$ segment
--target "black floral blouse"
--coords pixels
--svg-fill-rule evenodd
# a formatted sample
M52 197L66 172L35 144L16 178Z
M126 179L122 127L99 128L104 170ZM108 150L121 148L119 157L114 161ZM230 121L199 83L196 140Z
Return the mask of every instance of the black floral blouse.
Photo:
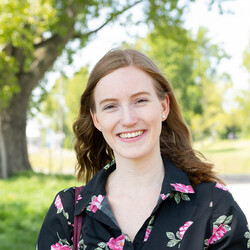
M102 169L82 190L78 197L76 206L75 207L74 187L62 191L57 194L51 206L43 223L37 242L37 250L68 250L73 249L72 242L74 226L74 215L79 215L83 210L83 217L82 232L79 244L79 249L94 250L129 250L133 249L138 250L164 250L162 249L198 250L207 249L216 250L229 249L227 250L250 249L250 234L246 219L242 211L235 201L226 187L218 183L203 183L196 186L192 187L186 173L175 166L163 156L165 171L165 175L158 201L151 215L144 223L138 232L133 242L129 238L120 228L111 210L106 196L105 185L107 179L110 173L115 170L115 162L113 161Z

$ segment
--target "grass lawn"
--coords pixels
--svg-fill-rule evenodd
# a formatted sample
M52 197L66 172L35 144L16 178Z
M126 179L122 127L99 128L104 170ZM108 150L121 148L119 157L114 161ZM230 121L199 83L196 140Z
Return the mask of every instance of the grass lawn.
M210 141L199 142L194 144L194 148L202 152L209 160L215 164L216 170L220 174L250 174L250 139L246 140L225 140L212 142ZM62 157L59 151L55 150L50 150L46 148L42 148L30 154L30 161L35 170L39 172L52 173L58 173L62 172L70 174L70 173L74 173L74 167L76 163L76 159L74 151L64 150ZM60 162L62 162L62 167L60 167Z
M24 172L12 177L7 180L0 180L0 195L1 199L0 206L0 250L14 250L19 249L34 250L37 237L44 217L57 192L65 188L72 186L80 185L73 176L56 176L40 174L36 174L31 172Z
M198 150L202 152L209 160L215 164L216 170L220 174L229 174L227 175L236 174L250 174L250 139L246 140L229 140L210 142L195 143L194 147Z

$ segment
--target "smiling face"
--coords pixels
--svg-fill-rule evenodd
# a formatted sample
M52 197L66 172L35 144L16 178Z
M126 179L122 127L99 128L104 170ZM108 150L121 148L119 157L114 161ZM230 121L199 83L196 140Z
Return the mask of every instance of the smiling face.
M116 158L120 157L128 159L137 159L154 154L160 154L160 143L161 125L162 121L166 119L169 109L169 100L167 94L164 100L160 100L157 95L154 86L154 80L146 72L132 66L117 69L100 80L96 86L94 92L95 107L95 112L91 114L95 127L101 131L106 141L113 150Z

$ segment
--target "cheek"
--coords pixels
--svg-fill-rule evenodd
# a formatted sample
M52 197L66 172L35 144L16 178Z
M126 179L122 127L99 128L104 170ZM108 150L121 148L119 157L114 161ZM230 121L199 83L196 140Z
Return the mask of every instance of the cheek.
M143 111L143 115L144 119L148 121L150 123L161 123L162 117L162 113L161 109L160 109L157 107L153 107L149 110L147 110Z
M103 116L103 114L98 117L99 119L99 123L101 127L101 131L105 136L105 133L110 133L114 128L116 123L116 119L114 115L110 114L104 114Z

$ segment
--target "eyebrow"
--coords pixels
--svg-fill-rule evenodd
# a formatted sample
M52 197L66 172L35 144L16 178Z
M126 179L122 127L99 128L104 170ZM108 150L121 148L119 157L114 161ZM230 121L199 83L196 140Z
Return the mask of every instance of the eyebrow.
M151 95L149 92L145 91L140 91L142 92L138 92L131 95L131 98L133 98L140 95ZM106 102L110 102L117 101L117 99L115 98L106 98L102 100L99 102L99 106L100 105Z

